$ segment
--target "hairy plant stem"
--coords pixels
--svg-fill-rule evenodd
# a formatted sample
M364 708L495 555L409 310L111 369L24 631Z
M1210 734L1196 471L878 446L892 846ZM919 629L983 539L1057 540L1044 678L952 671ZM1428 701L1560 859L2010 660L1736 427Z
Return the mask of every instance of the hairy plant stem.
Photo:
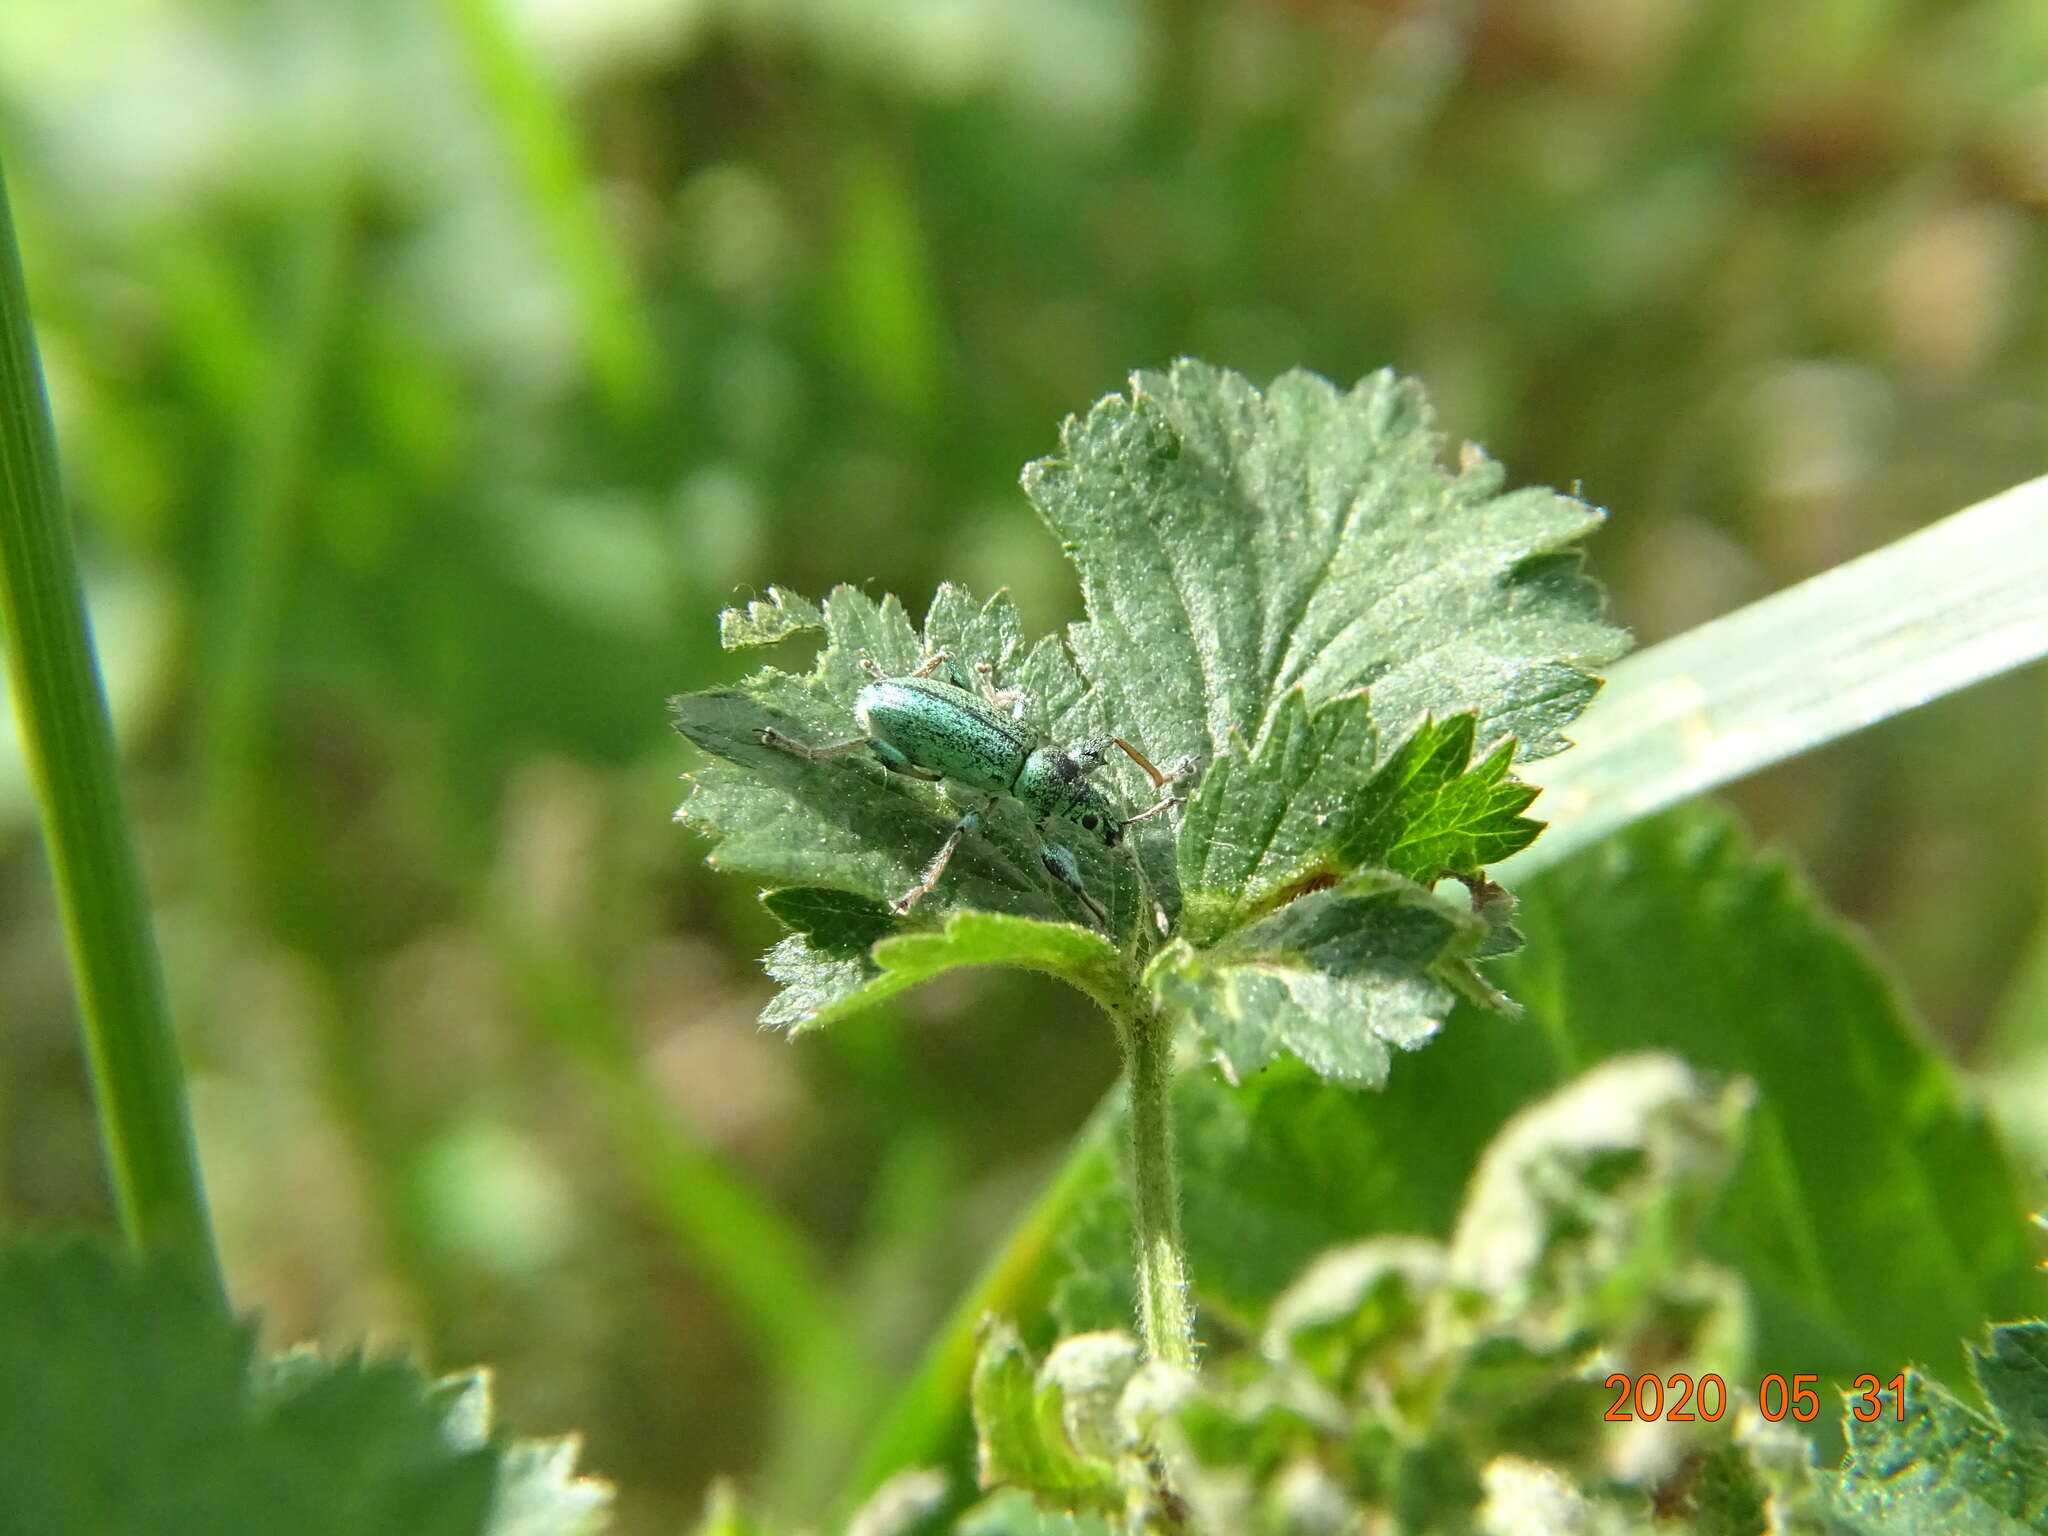
M1169 1020L1146 996L1135 991L1114 1010L1129 1087L1128 1130L1141 1333L1148 1358L1191 1369L1195 1361L1193 1324L1187 1293L1187 1269L1180 1228L1178 1169L1175 1159L1171 1090L1173 1031Z

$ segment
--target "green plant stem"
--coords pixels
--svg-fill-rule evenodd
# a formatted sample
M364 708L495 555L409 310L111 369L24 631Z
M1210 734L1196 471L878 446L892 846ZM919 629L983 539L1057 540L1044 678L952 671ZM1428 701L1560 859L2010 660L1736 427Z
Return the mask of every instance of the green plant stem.
M1168 1017L1147 998L1137 994L1115 1013L1129 1087L1127 1126L1141 1334L1148 1358L1189 1369L1195 1364L1194 1335L1180 1222L1178 1169L1175 1159L1171 1088L1173 1033Z
M1192 1368L1196 1358L1181 1225L1172 1115L1173 1031L1167 1018L1140 989L1103 975L1089 978L1083 988L1113 1019L1126 1066L1122 1079L1099 1103L1052 1178L954 1309L868 1445L840 1510L842 1516L896 1471L945 1459L960 1419L985 1316L1021 1316L1043 1306L1055 1240L1083 1201L1110 1180L1113 1126L1122 1117L1128 1137L1141 1330L1149 1357Z
M126 1235L136 1248L179 1251L203 1267L226 1305L156 948L117 783L113 737L58 481L55 442L4 185L0 183L0 497L0 634L66 936L114 1191Z

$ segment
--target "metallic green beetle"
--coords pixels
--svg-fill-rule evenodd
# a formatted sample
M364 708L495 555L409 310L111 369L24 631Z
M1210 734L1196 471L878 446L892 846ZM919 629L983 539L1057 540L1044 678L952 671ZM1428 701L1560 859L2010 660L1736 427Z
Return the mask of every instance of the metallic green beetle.
M1065 822L1111 849L1120 845L1127 827L1182 803L1172 787L1187 769L1163 776L1136 750L1119 738L1078 743L1066 749L1034 743L1023 722L1023 696L995 688L988 666L977 665L978 692L936 674L946 668L959 680L959 670L942 651L905 677L890 677L865 658L862 664L874 679L857 693L853 713L865 735L831 745L809 746L766 726L756 732L763 743L814 762L870 751L889 771L931 781L946 780L989 795L986 803L962 816L914 886L890 905L894 913L906 914L937 885L964 836L983 825L986 812L1002 797L1015 798L1034 814L1043 866L1074 893L1099 926L1109 927L1109 914L1085 888L1077 859L1067 847L1044 840L1047 821ZM1104 764L1110 744L1121 747L1145 770L1163 796L1156 804L1132 816L1121 815L1088 776Z

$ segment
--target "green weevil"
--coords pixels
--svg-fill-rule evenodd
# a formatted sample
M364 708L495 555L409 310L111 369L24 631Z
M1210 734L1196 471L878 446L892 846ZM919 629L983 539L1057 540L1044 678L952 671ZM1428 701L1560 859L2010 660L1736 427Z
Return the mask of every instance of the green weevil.
M971 690L950 657L941 651L907 676L890 676L865 657L861 664L873 679L857 693L853 713L864 735L831 745L809 746L766 726L755 732L764 744L815 762L869 751L889 771L929 781L949 781L989 797L959 819L914 886L890 904L892 912L903 916L936 887L966 833L982 827L986 813L1003 797L1015 799L1033 813L1043 867L1072 891L1099 926L1109 928L1109 913L1084 886L1078 861L1069 849L1044 838L1048 821L1065 822L1113 850L1123 841L1125 829L1184 802L1175 785L1193 769L1191 761L1164 775L1122 738L1081 742L1064 749L1034 740L1024 721L1024 696L996 688L988 665L975 666L979 690ZM1088 776L1105 763L1110 745L1123 749L1147 774L1162 798L1141 812L1122 816Z

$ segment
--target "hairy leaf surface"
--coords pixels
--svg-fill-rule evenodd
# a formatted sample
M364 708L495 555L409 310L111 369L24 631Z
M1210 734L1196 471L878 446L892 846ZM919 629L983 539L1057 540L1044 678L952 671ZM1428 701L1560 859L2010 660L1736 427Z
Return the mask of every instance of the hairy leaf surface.
M1153 754L1221 756L1234 732L1258 740L1294 687L1314 704L1367 686L1381 734L1397 740L1425 716L1477 710L1481 742L1516 736L1523 756L1547 755L1597 686L1587 670L1619 655L1624 637L1601 620L1599 595L1570 552L1601 515L1575 499L1537 488L1505 492L1502 467L1470 449L1457 473L1443 468L1445 446L1420 385L1381 371L1347 392L1308 372L1288 372L1262 393L1239 375L1185 359L1164 373L1137 373L1130 388L1064 425L1060 453L1027 469L1026 489L1077 565L1090 617L1070 632L1075 657L1113 715L1141 731Z
M1989 1350L1972 1355L1978 1380L1993 1411L1989 1416L1964 1404L1937 1382L1916 1371L1906 1377L1902 1420L1893 1394L1882 1393L1883 1413L1867 1422L1845 1413L1844 1429L1849 1444L1836 1496L1838 1506L1862 1536L1894 1536L1939 1531L1945 1536L2029 1536L2048 1531L2048 1465L2041 1456L2048 1426L2041 1413L2048 1398L2048 1325L2033 1323L1994 1328Z

